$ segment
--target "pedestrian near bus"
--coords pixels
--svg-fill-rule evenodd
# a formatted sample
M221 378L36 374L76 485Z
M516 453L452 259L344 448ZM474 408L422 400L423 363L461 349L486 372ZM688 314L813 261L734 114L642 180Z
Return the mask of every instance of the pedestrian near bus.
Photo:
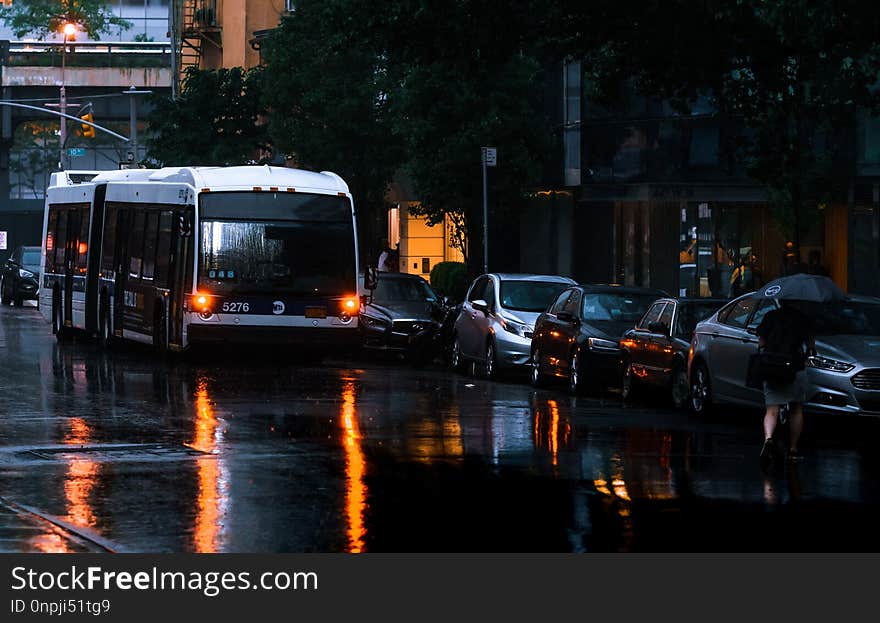
M766 409L763 425L765 439L760 456L763 465L768 466L774 459L775 451L773 440L778 421L780 408L785 404L789 405L790 440L787 458L790 462L800 460L798 448L799 439L803 428L803 404L806 399L807 384L806 369L807 355L815 353L815 341L814 330L810 318L799 309L797 303L789 300L782 300L780 308L772 310L765 315L757 329L759 340L759 348L767 352L790 355L796 371L794 379L790 382L763 382Z

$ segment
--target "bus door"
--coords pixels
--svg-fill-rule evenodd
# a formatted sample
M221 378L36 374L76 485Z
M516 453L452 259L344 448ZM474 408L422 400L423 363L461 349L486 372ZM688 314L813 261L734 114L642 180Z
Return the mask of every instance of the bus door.
M89 238L90 244L86 276L85 299L85 327L87 331L94 333L98 328L98 299L102 250L102 233L104 228L105 210L104 200L106 193L106 184L100 184L95 188L94 203Z
M114 272L113 305L112 313L113 317L112 325L116 336L122 336L126 280L129 268L127 245L131 210L124 208L118 208L116 216L116 230L113 268Z
M171 235L171 250L169 262L169 288L170 292L169 313L169 344L183 346L182 332L184 316L184 301L191 288L192 271L192 228L193 208L189 207L185 210L176 210L173 214L173 223Z
M65 248L65 260L63 270L63 293L64 297L63 304L63 315L65 326L73 326L73 299L74 277L81 224L83 209L67 210L67 220Z

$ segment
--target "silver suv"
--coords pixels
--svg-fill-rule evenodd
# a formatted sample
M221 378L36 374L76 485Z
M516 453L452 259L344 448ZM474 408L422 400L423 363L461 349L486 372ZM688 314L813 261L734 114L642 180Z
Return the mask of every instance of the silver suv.
M525 367L529 362L531 353L531 342L535 321L566 288L577 284L573 279L559 276L494 273L480 276L471 284L454 328L451 364L454 369L459 369L469 362L477 364L486 378L492 378L499 368Z

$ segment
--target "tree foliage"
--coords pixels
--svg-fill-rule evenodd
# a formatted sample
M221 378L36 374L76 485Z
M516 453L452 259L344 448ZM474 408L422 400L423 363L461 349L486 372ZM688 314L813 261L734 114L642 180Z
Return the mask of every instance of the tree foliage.
M540 65L523 47L523 13L511 10L518 2L502 10L487 0L391 0L378 9L370 0L310 0L298 3L296 11L285 19L267 49L267 98L273 140L309 168L330 168L349 180L369 220L382 212L386 190L396 170L406 170L420 204L414 211L436 224L450 216L467 254L467 234L480 231L482 198L480 148L489 145L499 149L499 165L492 173L493 221L504 227L504 219L535 181L553 138L542 109L543 84ZM479 255L468 254L468 259L478 265Z
M381 236L380 218L385 207L386 190L403 157L401 141L396 134L389 104L390 91L394 89L394 78L390 75L381 30L369 28L370 14L376 12L375 6L360 0L308 0L297 3L296 11L285 19L264 49L266 64L266 88L264 100L268 110L269 126L275 147L286 153L305 169L332 170L347 180L353 194L365 249L376 244Z
M189 69L183 82L180 96L176 100L166 97L153 98L154 107L148 118L150 133L147 142L149 156L159 164L166 166L199 165L237 165L257 162L260 158L260 151L268 146L267 129L261 118L262 73L260 69L245 70L238 67L232 69L206 70Z
M74 23L94 39L99 39L101 34L109 34L116 28L130 28L132 24L113 13L110 7L111 3L105 0L29 0L16 2L0 7L0 17L13 31L18 38L31 35L41 39L52 33L59 33L66 22Z

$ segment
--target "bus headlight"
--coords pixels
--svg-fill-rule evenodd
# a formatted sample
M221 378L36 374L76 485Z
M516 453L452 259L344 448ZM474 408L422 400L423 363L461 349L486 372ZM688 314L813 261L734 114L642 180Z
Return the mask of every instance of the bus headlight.
M341 322L346 324L350 322L352 317L347 311L343 311L339 314L339 318Z
M210 318L213 314L211 307L211 297L201 293L194 293L190 299L190 309L199 313L200 316L204 319Z
M346 297L341 301L341 305L342 313L347 313L349 317L358 311L360 303L359 299L356 297ZM340 313L340 319L342 316Z

